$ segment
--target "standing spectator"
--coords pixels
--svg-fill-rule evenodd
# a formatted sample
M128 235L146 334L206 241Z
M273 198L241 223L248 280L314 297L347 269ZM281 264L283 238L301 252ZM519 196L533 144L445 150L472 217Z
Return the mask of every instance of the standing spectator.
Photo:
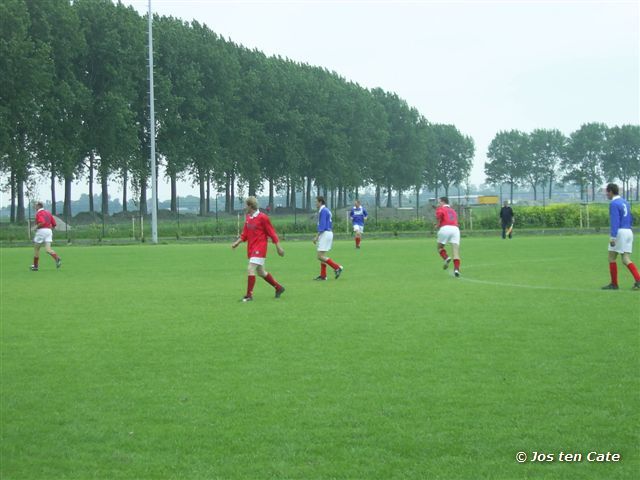
M269 237L275 245L279 256L284 256L284 251L280 246L278 237L267 215L259 211L256 197L250 196L245 201L247 215L242 234L232 245L233 250L242 242L248 241L247 250L247 255L249 259L248 270L248 278L246 295L240 300L243 302L248 302L253 300L253 291L256 280L256 273L267 282L275 288L275 298L279 298L286 289L276 281L270 273L266 272L264 266L267 253L268 241Z
M37 211L35 217L36 231L33 242L34 242L34 255L33 264L30 266L32 271L39 271L39 253L43 243L46 251L54 260L57 268L60 268L61 264L61 259L51 247L51 244L53 240L53 230L56 226L56 222L53 216L49 211L45 210L42 201L35 202L35 207Z
M500 211L500 216L502 228L502 238L506 240L507 234L509 239L511 239L512 235L514 220L514 214L512 208L509 206L508 201L504 201L504 205Z
M608 251L608 255L611 283L602 288L606 290L616 290L619 288L618 284L617 267L617 255L622 254L622 263L627 266L635 281L632 290L640 290L640 275L636 267L631 260L630 255L632 252L633 238L632 223L632 217L629 203L619 195L619 188L617 184L611 183L606 186L606 193L607 197L610 201L609 211L610 219L610 237Z
M361 240L362 232L363 234L365 220L368 218L368 214L365 208L363 207L357 198L354 205L351 209L350 213L350 217L352 221L353 226L353 230L355 234L355 241L356 249L360 249Z
M435 213L437 224L439 228L437 235L437 249L439 254L444 261L443 267L446 271L451 261L446 251L445 246L448 242L452 245L454 268L454 273L455 277L460 277L460 256L459 252L460 238L460 233L456 211L449 205L448 197L439 197L439 205Z
M327 253L331 250L333 237L332 226L332 214L326 205L324 197L318 195L317 199L318 217L317 234L312 243L317 244L317 257L321 264L320 275L314 279L321 281L326 280L326 269L327 265L334 269L335 279L339 278L343 270L343 266L337 264L328 257Z

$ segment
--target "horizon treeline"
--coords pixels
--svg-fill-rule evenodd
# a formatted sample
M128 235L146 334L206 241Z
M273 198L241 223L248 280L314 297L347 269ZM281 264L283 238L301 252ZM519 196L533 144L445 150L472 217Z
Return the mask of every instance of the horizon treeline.
M379 88L367 89L323 67L313 66L246 48L220 36L200 22L155 15L153 21L156 152L171 188L171 211L177 211L177 180L188 180L199 187L200 215L207 214L212 192L222 191L230 209L236 196L257 194L265 186L271 207L276 191L284 195L290 207L312 209L312 197L321 193L339 207L366 185L375 188L377 204L391 204L392 195L424 187L447 194L451 186L467 185L475 152L474 140L451 125L432 123L396 94ZM139 15L134 8L107 0L3 0L0 4L0 69L3 87L0 91L0 170L9 177L3 188L11 192L11 221L23 220L25 193L45 177L50 183L52 204L56 206L56 185L64 185L63 213L70 209L72 182L85 178L89 185L90 211L95 211L93 185L99 184L102 214L108 214L109 183L121 182L123 207L131 197L145 210L150 176L149 99L147 17ZM564 139L561 150L556 148L556 131L540 130L551 136L548 142L521 141L498 133L489 151L486 168L489 181L512 184L551 185L564 172L567 181L594 188L599 177L621 178L624 186L640 178L639 167L609 168L612 158L630 157L628 143L639 136L636 125L608 128L604 124L601 149L593 153L591 135L586 139L588 152L570 147L576 140ZM573 161L580 155L589 155L589 162ZM626 141L612 145L610 138ZM617 128L621 134L610 135Z

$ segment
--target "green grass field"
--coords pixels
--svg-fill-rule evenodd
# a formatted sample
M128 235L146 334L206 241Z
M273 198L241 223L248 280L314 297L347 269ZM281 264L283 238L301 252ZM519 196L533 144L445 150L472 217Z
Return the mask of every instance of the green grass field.
M336 242L331 256L346 267L341 279L314 283L318 267L312 242L286 242L284 259L271 248L266 267L287 289L277 301L270 286L258 279L252 303L240 304L246 285L246 251L219 244L100 247L56 247L64 262L59 272L45 254L39 272L30 272L31 248L1 248L1 479L274 479L632 479L640 472L640 292L631 291L632 278L626 268L620 267L620 291L600 291L608 279L605 236L487 238L462 239L462 279L443 271L432 240L365 240L359 252L350 241ZM589 451L620 453L621 461L614 463L587 462ZM515 462L519 452L554 454L554 462ZM559 462L559 452L583 453L582 462Z

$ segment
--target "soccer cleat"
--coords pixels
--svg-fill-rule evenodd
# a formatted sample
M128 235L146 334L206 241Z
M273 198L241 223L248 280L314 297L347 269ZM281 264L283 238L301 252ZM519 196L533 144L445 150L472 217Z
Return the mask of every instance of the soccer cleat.
M338 269L334 270L335 274L335 279L338 279L343 271L344 270L342 266L341 265Z
M319 281L326 281L326 277L324 276L319 276L315 278L314 279L314 280Z
M443 268L444 270L448 269L448 267L451 261L451 258L449 257L445 260L444 261Z
M56 264L56 268L60 268L61 266L61 259L62 258L58 257L55 262Z
M633 286L632 289L633 290L640 290L640 281L636 281Z
M280 297L285 290L285 287L283 286L281 286L281 288L276 290L275 294L275 298L280 298Z
M607 285L603 287L602 286L602 290L617 290L619 289L618 285L616 285L611 283Z
M456 277L460 277L460 271L456 269L454 271L454 276Z
M360 249L360 246L358 245L354 248L359 249Z
M31 265L30 270L33 271L37 271L40 269L37 266L33 265Z
M241 302L245 303L248 302L253 301L253 297L251 296L244 296L241 300Z

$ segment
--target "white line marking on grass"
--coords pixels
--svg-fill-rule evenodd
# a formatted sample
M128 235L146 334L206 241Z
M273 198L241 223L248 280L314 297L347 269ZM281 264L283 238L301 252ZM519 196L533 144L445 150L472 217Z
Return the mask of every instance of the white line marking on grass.
M572 292L587 292L592 293L596 291L605 293L610 291L606 290L602 290L598 288L588 289L581 289L560 287L546 286L529 285L517 284L484 280L480 280L462 276L456 280L459 281L463 281L475 283L495 286L519 288L542 290L567 291ZM618 291L626 291L622 289ZM631 293L631 289L630 291L626 293Z

